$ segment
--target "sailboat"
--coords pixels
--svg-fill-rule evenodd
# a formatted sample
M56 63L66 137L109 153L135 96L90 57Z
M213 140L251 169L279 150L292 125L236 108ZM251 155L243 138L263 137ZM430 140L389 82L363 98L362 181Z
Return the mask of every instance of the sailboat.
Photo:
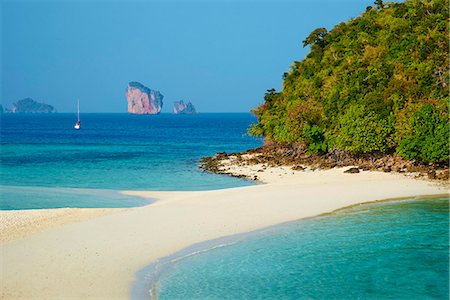
M78 121L75 123L74 128L74 129L79 130L81 125L80 118L79 99L77 102L78 106L77 104L78 111L77 109Z

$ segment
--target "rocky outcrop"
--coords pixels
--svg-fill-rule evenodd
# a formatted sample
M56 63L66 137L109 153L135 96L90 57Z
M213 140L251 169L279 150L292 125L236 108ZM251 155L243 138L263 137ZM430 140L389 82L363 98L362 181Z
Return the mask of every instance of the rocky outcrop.
M360 172L359 168L355 167L351 167L353 168L350 168L344 171L344 173L354 174L359 173L360 173Z
M339 150L335 150L329 153L323 155L319 155L309 152L306 146L299 144L286 144L270 142L263 146L240 153L217 153L215 156L202 158L200 168L210 172L235 176L228 170L223 167L231 161L236 165L261 165L264 170L265 167L290 166L294 170L300 171L305 170L306 167L312 170L317 169L328 169L336 167L351 167L344 173L356 173L367 170L384 172L407 173L411 176L421 178L426 178L448 182L450 174L450 170L448 164L425 164L415 161L409 161L395 154L380 154L352 155Z
M44 103L41 103L37 102L30 98L25 98L13 104L13 106L11 110L12 113L57 113L56 109L52 106Z
M153 90L145 86L138 82L129 82L126 92L126 97L128 104L128 113L135 114L159 114L163 105L163 95L159 91Z
M194 106L191 102L187 102L186 105L183 100L179 101L174 102L173 111L174 114L196 114L196 111Z

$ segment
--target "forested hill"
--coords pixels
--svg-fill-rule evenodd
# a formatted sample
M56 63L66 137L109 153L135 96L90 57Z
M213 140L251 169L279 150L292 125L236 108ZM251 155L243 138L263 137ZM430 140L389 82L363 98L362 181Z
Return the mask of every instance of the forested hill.
M449 146L448 121L449 81L449 49L448 38L449 0L410 0L403 3L384 3L379 0L359 17L338 25L328 32L324 27L314 30L303 42L303 47L310 46L310 52L303 61L295 61L284 77L282 92L267 90L264 104L253 110L259 121L249 129L250 134L263 136L269 141L288 143L304 143L311 152L321 154L338 148L352 154L373 153L396 153L407 159L427 163L448 161Z

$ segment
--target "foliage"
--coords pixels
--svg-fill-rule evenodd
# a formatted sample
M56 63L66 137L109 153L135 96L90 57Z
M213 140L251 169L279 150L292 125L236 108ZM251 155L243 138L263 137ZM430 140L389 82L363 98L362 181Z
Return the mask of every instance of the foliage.
M311 126L312 125L305 125L303 128L303 135L305 139L308 144L308 149L309 151L317 154L321 154L327 152L328 148L328 145L325 139L324 133L322 129L315 125Z
M325 28L317 28L319 29L315 29L303 42L303 47L305 47L309 45L314 45L316 44L320 46L320 47L324 47L325 45L325 41L324 39L327 34L327 29Z
M264 104L253 110L259 121L249 129L250 134L259 135L276 142L300 142L306 144L312 152L324 153L335 148L355 153L396 152L408 159L430 162L443 162L448 160L448 131L449 69L448 34L449 0L408 0L403 3L375 1L375 7L370 7L360 16L347 22L342 22L329 31L324 28L315 29L303 42L303 46L310 46L310 51L304 60L295 62L284 76L282 91L268 90L264 98ZM433 120L425 122L425 115Z
M398 148L398 152L408 159L419 160L426 162L443 161L447 160L449 148L449 139L448 132L449 132L447 116L439 115L439 111L433 106L427 103L422 106L420 110L412 115L410 119L411 128L411 132L401 140Z
M340 133L337 138L337 144L343 149L351 153L361 153L384 152L389 151L389 142L392 132L392 126L389 121L381 117L372 111L367 112L365 108L361 106L353 106L341 117L340 122L341 126Z

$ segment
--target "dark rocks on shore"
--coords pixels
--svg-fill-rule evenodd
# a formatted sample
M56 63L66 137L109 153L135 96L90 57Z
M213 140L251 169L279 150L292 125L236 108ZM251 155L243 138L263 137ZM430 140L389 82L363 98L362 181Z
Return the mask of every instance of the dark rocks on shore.
M360 173L360 172L359 168L353 167L351 168L350 168L345 171L344 172L344 173L348 173L352 174L356 173Z
M212 173L221 174L222 172L219 167L220 167L220 160L223 159L219 157L221 156L216 155L215 156L209 157L205 157L201 158L200 163L201 161L200 168L204 170Z
M391 172L392 170L393 169L389 166L385 166L387 167L383 167L382 170L384 172Z
M239 174L234 174L230 172L229 173L230 168L227 168L223 169L222 160L227 158L228 156L232 154L227 154L225 152L219 153L218 153L214 156L208 157L204 157L200 159L200 169L204 170L204 171L213 173L218 174L228 175L233 177L245 179L258 180L257 176L256 175L252 178L248 178L247 176ZM237 154L233 153L233 156Z
M449 169L445 169L447 170L441 170L436 172L436 179L446 181L450 180L449 179L450 172Z
M298 144L289 144L269 143L258 148L251 149L242 153L219 153L212 157L203 158L201 168L210 172L224 174L229 174L220 170L221 161L225 159L232 158L237 165L249 165L262 164L262 170L266 167L281 166L292 166L292 169L300 171L307 166L310 170L319 169L328 169L336 167L348 167L353 166L346 172L353 173L361 172L359 170L366 170L386 172L411 173L415 173L419 176L444 181L449 179L449 169L448 165L433 164L422 164L416 161L408 161L397 155L393 154L371 154L355 156L337 149L325 155L318 155L309 153L306 147Z
M436 172L433 170L432 170L428 172L428 178L431 179L436 179Z
M304 171L306 168L300 165L295 165L297 166L294 166L293 165L292 170L299 171Z

